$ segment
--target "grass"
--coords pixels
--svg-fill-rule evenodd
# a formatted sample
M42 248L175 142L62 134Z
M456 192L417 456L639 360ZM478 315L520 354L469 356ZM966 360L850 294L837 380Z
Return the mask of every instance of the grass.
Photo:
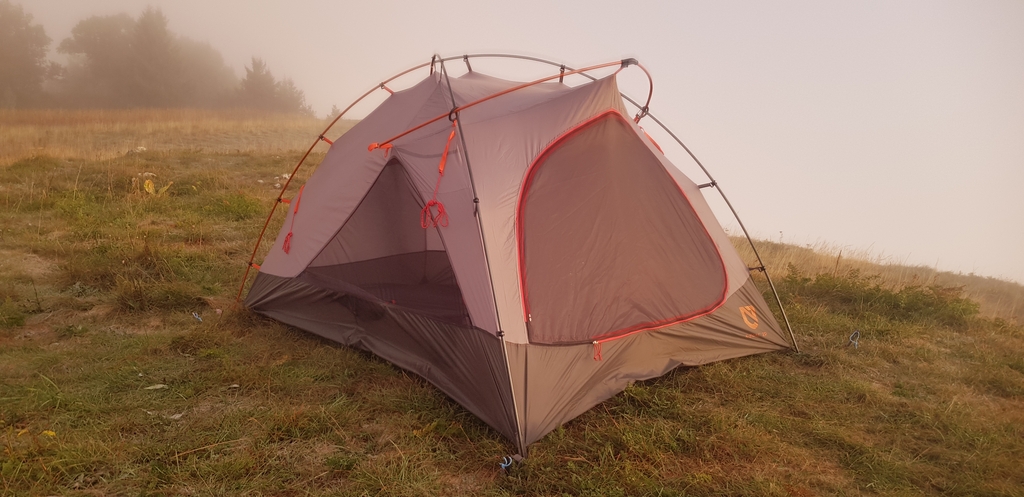
M189 109L31 110L0 110L0 165L42 154L59 159L110 159L142 148L148 151L181 151L276 153L283 150L305 150L326 126L326 121L299 115L269 113L250 110L224 111ZM339 135L351 126L353 122L343 121L333 127L333 132Z
M925 287L933 286L962 288L964 296L979 303L982 316L1024 323L1024 286L1013 282L979 275L947 272L924 266L910 266L888 257L873 255L867 252L851 251L825 243L803 247L762 240L758 244L758 250L767 265L775 271L785 273L787 267L792 264L809 274L829 273L837 276L854 270L889 290L912 286ZM757 260L745 239L734 239L734 244L747 261Z
M55 154L20 157L0 166L0 358L0 495L213 494L336 495L1024 495L1024 333L1012 302L1020 286L948 275L912 276L917 269L837 257L835 253L769 243L760 245L805 352L774 353L679 370L655 380L636 384L531 445L530 457L503 473L497 465L512 446L426 382L373 357L235 308L232 302L253 242L278 191L272 187L302 154L295 146L266 150L193 147L188 133L173 131L165 140L182 146L125 154L99 143ZM61 125L85 137L96 120L50 122L39 116L43 127ZM1008 289L994 300L980 299L984 285ZM146 120L179 119L181 115L150 113ZM857 349L847 339L854 329L862 332ZM213 127L197 114L195 128ZM155 183L154 194L145 191L146 178ZM311 165L323 158L318 147Z

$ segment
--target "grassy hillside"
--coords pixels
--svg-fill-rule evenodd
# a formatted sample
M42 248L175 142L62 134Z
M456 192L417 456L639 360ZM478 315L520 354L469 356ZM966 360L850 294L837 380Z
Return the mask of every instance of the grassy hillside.
M879 285L889 289L899 289L912 286L927 287L934 286L960 288L964 296L979 303L982 316L993 318L999 318L1024 325L1024 286L1013 282L990 277L941 271L926 266L909 266L874 257L869 253L849 252L844 254L842 249L824 244L812 247L802 247L761 240L757 242L758 251L768 266L774 269L773 273L786 274L790 265L803 272L812 274L823 273L838 275L856 271ZM734 244L747 261L756 261L753 253L745 239L734 239Z
M270 154L286 150L305 150L328 122L299 115L275 114L246 110L222 111L187 109L39 110L0 110L0 165L40 155L63 159L112 159L141 147L148 151L180 151L184 150L220 153L243 152ZM352 124L344 121L333 127L333 133L340 134Z
M672 372L664 377L635 385L533 444L530 457L504 473L497 464L513 448L485 425L422 380L377 359L232 307L247 256L277 191L273 186L289 171L323 122L262 121L265 130L313 129L303 141L245 146L247 121L236 116L148 112L104 121L95 116L51 122L28 114L4 114L2 125L62 129L72 146L19 152L0 162L0 470L0 495L214 494L467 495L1024 495L1024 329L1019 327L1022 287L1009 283L870 263L785 245L761 244L804 352L767 354ZM121 127L119 119L163 129L162 145L136 144L134 130L93 137L97 126ZM193 130L219 127L225 130L219 145L200 145ZM858 348L848 343L853 330L862 332ZM180 124L160 128L162 119Z

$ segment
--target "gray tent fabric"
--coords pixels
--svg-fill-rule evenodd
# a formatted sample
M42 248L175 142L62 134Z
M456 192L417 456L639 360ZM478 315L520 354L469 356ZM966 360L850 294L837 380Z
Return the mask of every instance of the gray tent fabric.
M420 211L423 206L410 186L410 180L399 161L393 159L382 170L377 180L340 231L314 259L303 275L314 276L325 285L355 287L359 290L334 288L343 292L360 291L371 298L462 325L469 325L470 319L437 227L423 228L420 223Z
M656 377L674 368L789 348L778 324L696 184L677 169L628 115L614 75L573 87L558 82L529 85L472 72L450 80L435 72L406 90L397 91L335 142L304 188L258 272L244 303L252 310L335 341L369 351L425 378L511 441L524 456L528 444L638 380ZM446 118L412 129L455 108L513 88L520 88L459 111L456 124ZM442 204L448 217L437 225L419 216L433 199ZM367 146L401 134L385 150ZM446 151L443 176L438 169Z
M246 305L262 314L337 342L371 352L429 381L507 438L517 440L518 436L509 376L503 360L500 341L488 333L474 328L456 326L390 305L379 305L370 300L344 294L298 278L281 278L260 273L247 296Z

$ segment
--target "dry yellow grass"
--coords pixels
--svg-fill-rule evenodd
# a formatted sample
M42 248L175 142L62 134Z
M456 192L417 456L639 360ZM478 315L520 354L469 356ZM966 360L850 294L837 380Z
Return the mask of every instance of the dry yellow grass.
M239 152L274 153L307 148L328 123L324 120L305 116L240 110L156 109L118 109L114 110L0 110L0 166L41 154L62 159L75 158L101 160L119 156L142 147L150 151L161 151L185 149L212 152ZM329 134L333 139L349 129L354 122L343 121L335 125Z
M862 251L853 251L822 243L812 246L803 247L763 240L755 240L759 252L774 279L783 277L791 264L805 275L811 276L822 273L842 275L856 269L863 275L874 277L879 285L895 291L908 286L925 286L962 287L965 296L980 303L983 316L997 318L1017 323L1024 323L1024 286L1013 282L990 277L941 271L931 267L906 265ZM743 258L752 267L756 258L745 239L734 238L733 242Z

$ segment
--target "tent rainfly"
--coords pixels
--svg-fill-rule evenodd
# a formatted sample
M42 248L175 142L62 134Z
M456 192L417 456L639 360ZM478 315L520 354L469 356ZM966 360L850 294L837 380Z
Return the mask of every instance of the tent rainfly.
M649 111L618 91L617 73L638 63L633 58L579 69L523 56L469 55L434 59L375 86L390 93L380 105L336 141L318 137L331 145L321 164L290 202L282 229L262 264L248 263L259 271L244 301L251 310L349 346L362 348L426 379L507 438L524 457L528 445L636 381L660 376L680 365L696 365L797 346L783 332L750 276L752 270L742 261L705 200L702 188L718 189L714 180L699 186L675 167L638 123ZM474 72L469 60L476 57L513 57L547 63L560 68L553 76L523 84ZM428 65L429 75L404 91L392 91L386 83ZM449 77L445 61L464 60L468 72ZM572 74L586 82L571 87L563 81ZM603 78L590 75L601 68L618 69ZM631 119L624 98L641 110Z

